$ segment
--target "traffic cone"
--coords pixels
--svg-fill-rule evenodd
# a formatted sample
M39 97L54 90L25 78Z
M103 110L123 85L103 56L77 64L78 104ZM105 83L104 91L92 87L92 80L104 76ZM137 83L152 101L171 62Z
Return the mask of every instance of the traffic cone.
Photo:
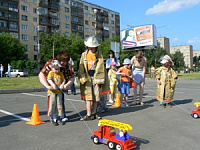
M38 109L37 104L34 104L32 114L31 121L25 123L27 124L34 125L45 124L45 122L41 121L40 118Z
M118 93L116 97L115 104L111 106L116 107L120 107L120 101L121 103L120 98L120 94Z

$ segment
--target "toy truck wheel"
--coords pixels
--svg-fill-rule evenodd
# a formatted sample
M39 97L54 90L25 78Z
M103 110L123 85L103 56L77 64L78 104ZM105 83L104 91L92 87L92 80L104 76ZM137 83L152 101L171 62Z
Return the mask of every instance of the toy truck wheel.
M108 146L110 149L114 149L115 148L115 144L112 142L108 142Z
M116 146L116 150L122 150L122 148L120 144L117 144Z
M99 144L99 139L96 135L93 139L93 141L95 144Z
M198 114L194 113L196 114L193 114L193 116L196 120L198 118Z

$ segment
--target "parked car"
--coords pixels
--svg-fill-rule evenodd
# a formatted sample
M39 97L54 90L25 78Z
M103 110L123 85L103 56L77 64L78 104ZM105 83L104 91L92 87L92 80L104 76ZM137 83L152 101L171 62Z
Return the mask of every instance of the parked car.
M23 77L28 76L28 72L26 71L21 70L23 69L11 69L11 77ZM8 77L8 72L7 73L6 71L5 76Z

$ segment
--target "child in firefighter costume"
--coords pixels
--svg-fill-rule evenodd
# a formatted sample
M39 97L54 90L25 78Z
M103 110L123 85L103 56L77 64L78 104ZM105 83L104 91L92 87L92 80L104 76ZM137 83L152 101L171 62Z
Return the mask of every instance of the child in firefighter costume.
M170 104L170 103L173 98L174 93L175 89L175 87L177 79L177 75L173 69L172 66L173 66L173 62L169 56L167 55L165 55L161 60L161 64L164 65L160 67L155 70L155 74L157 82L157 100L160 101L160 105L162 105L166 106L166 104Z

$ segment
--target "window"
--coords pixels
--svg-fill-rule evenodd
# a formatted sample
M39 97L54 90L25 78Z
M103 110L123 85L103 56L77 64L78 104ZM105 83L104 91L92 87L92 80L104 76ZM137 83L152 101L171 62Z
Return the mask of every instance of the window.
M70 28L70 25L69 24L65 24L65 28L68 29Z
M21 5L21 10L26 11L28 11L28 7L26 6Z
M92 22L92 26L95 26L95 22Z
M92 33L96 34L96 30L94 29L92 29Z
M33 17L33 22L37 22L37 18L35 17Z
M70 36L70 32L66 32L65 34L68 38Z
M34 41L37 42L38 41L38 37L36 36L34 36Z
M78 26L78 31L83 31L83 26Z
M114 24L114 22L115 21L111 20L111 24Z
M112 27L112 31L115 31L115 29L116 28Z
M69 20L69 16L65 16L65 20Z
M87 13L85 13L85 17L88 18L89 16L89 14Z
M34 27L34 32L37 32L38 27Z
M38 45L34 45L34 51L38 51Z
M87 32L89 32L89 28L85 28L85 32L89 33Z
M65 0L65 4L70 4L70 0Z
M37 9L35 8L33 8L33 13L37 14Z
M37 4L37 0L33 0L33 3L36 4Z
M9 24L10 28L14 29L18 29L18 25L17 22L10 22Z
M24 15L20 16L23 18L20 18L24 21L28 21L28 16Z
M60 18L60 14L57 14L57 17Z
M88 25L89 25L89 21L87 20L85 20L85 24Z
M27 52L29 48L28 45L25 45L25 49Z
M74 22L78 22L78 17L72 16L72 21Z
M69 8L65 7L65 12L69 12Z
M37 60L37 55L34 55L34 60Z
M28 35L22 34L22 40L27 41L28 39Z
M28 29L28 25L23 25L22 23L22 30L27 31Z
M88 6L85 6L85 10L88 10Z

